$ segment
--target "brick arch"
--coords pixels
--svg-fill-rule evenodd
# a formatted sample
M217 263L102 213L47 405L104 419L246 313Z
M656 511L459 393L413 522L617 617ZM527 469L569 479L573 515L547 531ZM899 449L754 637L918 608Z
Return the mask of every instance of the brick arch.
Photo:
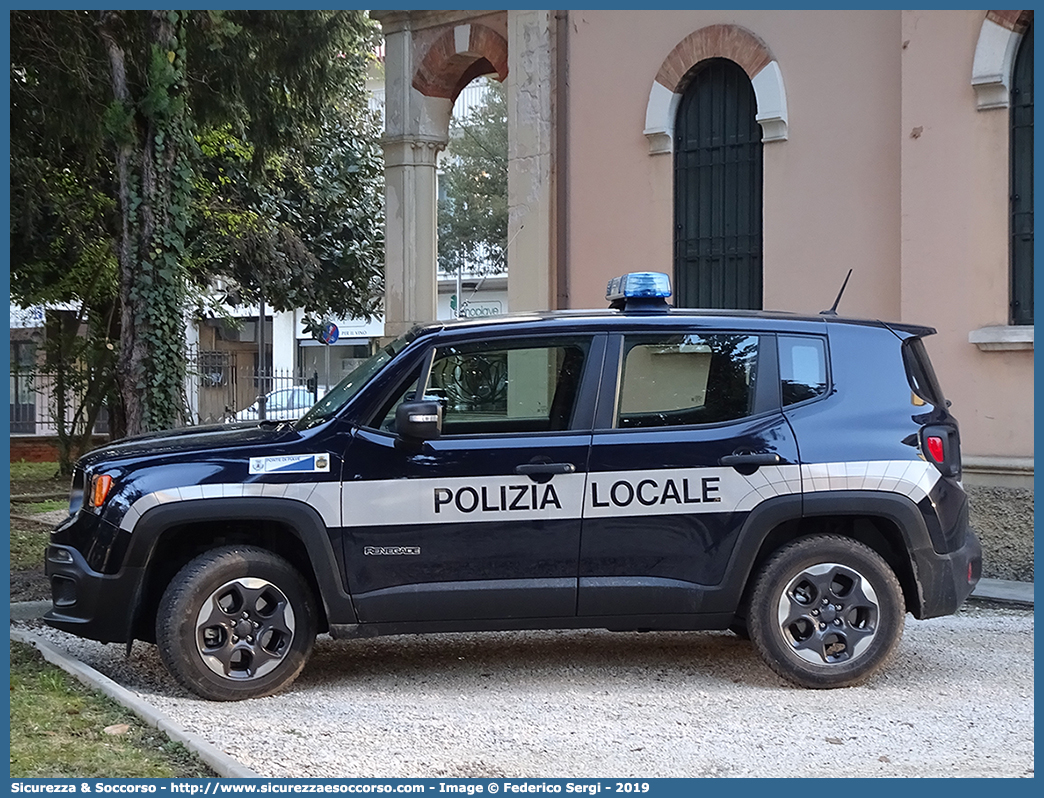
M506 39L490 27L480 24L470 23L448 28L431 43L416 69L412 82L413 87L426 96L444 98L454 101L464 87L474 78L484 74L495 73L497 80L504 81L508 71L508 47Z
M1033 18L1033 10L988 10L986 18L1021 34L1025 32Z
M687 78L693 66L704 60L712 58L726 58L741 66L751 80L766 66L774 60L766 45L755 35L743 28L735 25L713 25L698 30L690 34L677 45L666 58L657 73L656 80L674 92L682 93L688 82Z
M719 24L702 28L690 34L677 44L663 61L653 82L647 107L645 133L650 145L650 154L673 152L674 120L681 97L691 77L693 67L709 58L726 58L740 66L752 81L757 102L757 121L761 126L764 143L787 139L787 110L785 90L779 65L765 43L753 33L737 25Z
M975 92L978 111L999 108L1008 108L1010 103L1010 85L1015 55L1022 37L1033 18L1033 10L991 10L986 12L980 30L975 50L972 70L971 83Z

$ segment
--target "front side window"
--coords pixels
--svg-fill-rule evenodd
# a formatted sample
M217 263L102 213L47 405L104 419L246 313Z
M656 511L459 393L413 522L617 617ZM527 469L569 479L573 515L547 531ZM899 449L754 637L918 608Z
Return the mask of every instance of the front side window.
M422 393L428 397L438 397L443 407L442 436L562 431L569 429L575 410L580 381L589 346L587 339L552 341L535 345L531 342L482 342L439 347ZM383 410L378 427L394 433L395 411L400 402L416 397L419 372L414 372L400 387L395 400Z
M624 342L624 362L616 424L620 428L676 426L717 423L741 418L753 414L759 345L759 337L740 334L677 334L668 336L626 336Z

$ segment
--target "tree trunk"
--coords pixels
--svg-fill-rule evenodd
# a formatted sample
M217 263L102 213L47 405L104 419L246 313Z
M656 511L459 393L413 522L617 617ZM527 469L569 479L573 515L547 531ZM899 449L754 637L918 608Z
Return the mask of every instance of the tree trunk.
M116 370L118 387L124 410L125 431L131 435L143 432L143 408L138 385L143 382L145 353L143 344L134 322L131 295L134 283L135 260L134 255L136 249L134 237L131 163L134 149L134 121L130 118L116 145L116 169L121 217L121 235L117 253L120 273L119 294L121 313L121 343ZM121 18L117 11L103 11L99 31L109 58L113 96L129 115L133 104L127 83L125 53L117 37Z
M124 125L116 134L116 167L122 224L118 255L120 269L121 337L116 373L128 436L172 426L178 421L184 379L183 272L184 217L190 181L185 164L186 114L184 100L184 44L176 39L177 13L168 11L151 11L148 18L147 49L138 70L148 78L141 97L132 97L127 76L127 57L119 34L133 20L115 11L102 12L98 30L109 57L113 95L124 115Z

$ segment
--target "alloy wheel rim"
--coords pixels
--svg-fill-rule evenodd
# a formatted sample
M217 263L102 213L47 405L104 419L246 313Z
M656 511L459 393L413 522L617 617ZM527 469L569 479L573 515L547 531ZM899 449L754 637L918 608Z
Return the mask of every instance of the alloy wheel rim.
M777 618L784 641L800 659L819 665L832 665L851 661L865 653L877 635L880 618L880 607L876 592L868 580L858 571L848 566L831 562L806 567L793 577L782 592L777 605Z
M268 580L252 577L241 577L225 583L210 594L198 612L195 625L196 646L202 660L211 671L224 678L239 681L248 681L260 678L274 670L282 661L292 645L296 627L293 609L284 592Z

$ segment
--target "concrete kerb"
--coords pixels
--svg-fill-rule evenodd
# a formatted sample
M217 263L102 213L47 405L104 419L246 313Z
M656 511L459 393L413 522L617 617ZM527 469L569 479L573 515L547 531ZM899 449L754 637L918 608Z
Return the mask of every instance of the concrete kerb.
M46 660L59 667L92 689L99 690L131 711L145 722L161 731L174 741L182 744L195 754L221 776L228 778L252 779L262 777L257 773L247 768L198 735L181 728L170 718L135 694L89 666L73 658L65 652L26 630L11 629L11 639L32 646L37 649Z
M1034 582L1022 582L985 578L981 578L969 598L1032 607L1034 606Z
M41 619L45 613L53 607L51 599L42 601L36 601L14 602L10 604L10 621L31 621Z

